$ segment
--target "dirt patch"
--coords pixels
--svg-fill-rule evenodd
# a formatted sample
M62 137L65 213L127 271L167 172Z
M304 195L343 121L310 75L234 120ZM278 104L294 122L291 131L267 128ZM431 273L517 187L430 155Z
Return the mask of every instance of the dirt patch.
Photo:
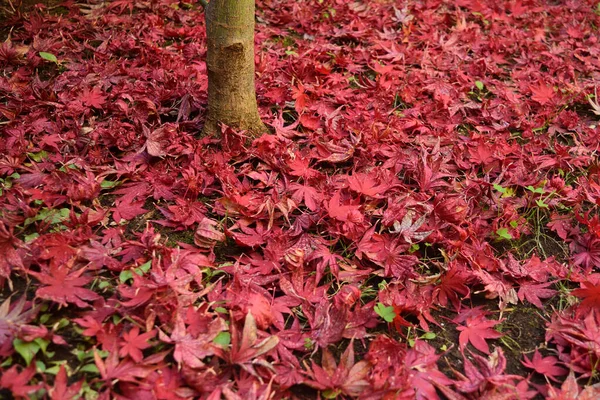
M521 361L524 354L531 358L531 354L541 345L545 344L545 331L546 321L543 310L520 304L504 312L505 321L498 326L498 330L506 335L498 340L503 349L507 360L507 373L526 376L532 371L522 366Z
M56 6L63 2L63 0L5 0L6 8L15 12L27 13L32 11L38 4L46 7L47 8L55 7Z
M522 376L527 376L531 371L523 366L521 362L523 355L531 355L537 348L545 343L545 327L546 321L543 310L519 304L512 308L505 310L503 314L504 321L495 328L505 335L498 340L487 340L491 350L496 346L502 348L507 361L506 373ZM438 363L439 369L448 376L454 376L456 371L463 373L463 357L458 346L459 332L452 326L445 328L455 324L449 320L457 315L449 310L443 309L432 313L441 326L432 326L432 330L437 336L428 342L439 351L445 351ZM544 380L540 378L539 383L535 377L531 380L535 383L544 384ZM470 351L477 352L471 346L467 346ZM488 305L493 307L496 303Z
M438 367L446 376L455 376L454 371L462 371L463 359L458 346L459 332L453 327L454 323L449 320L456 317L456 313L446 309L441 309L432 311L432 314L440 326L430 325L433 333L437 336L428 342L437 350L444 352L438 361Z
M179 244L182 243L192 245L194 245L194 236L195 232L192 228L184 230L178 231L161 227L157 224L155 226L157 231L164 237L166 241L166 245L170 247L179 247Z
M11 296L11 305L15 302L24 294L26 295L26 299L32 301L35 296L36 286L31 285L31 280L18 276L19 277L11 276L12 284L12 290L8 283L5 283L4 286L0 292L0 305L7 299Z
M529 258L534 254L543 259L554 257L557 261L562 263L568 261L570 256L569 253L568 245L553 232L543 229L539 234L524 236L517 240L501 240L490 243L498 254L504 254L510 251L518 260L524 260Z

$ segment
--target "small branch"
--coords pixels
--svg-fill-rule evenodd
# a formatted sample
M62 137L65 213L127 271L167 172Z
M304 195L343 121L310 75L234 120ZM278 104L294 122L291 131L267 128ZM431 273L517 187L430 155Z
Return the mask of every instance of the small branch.
M206 9L208 5L208 4L207 0L199 0L200 3L205 10L206 10Z

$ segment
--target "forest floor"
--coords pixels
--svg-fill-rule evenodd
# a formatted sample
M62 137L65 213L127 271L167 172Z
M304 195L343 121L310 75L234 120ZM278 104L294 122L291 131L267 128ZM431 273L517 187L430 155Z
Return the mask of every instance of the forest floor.
M256 50L257 97L262 118L272 131L256 139L224 126L220 138L200 137L207 107L206 45L203 9L197 0L25 1L0 4L0 398L54 399L302 399L325 398L396 399L600 399L600 106L596 91L600 77L600 4L595 1L489 0L257 1Z

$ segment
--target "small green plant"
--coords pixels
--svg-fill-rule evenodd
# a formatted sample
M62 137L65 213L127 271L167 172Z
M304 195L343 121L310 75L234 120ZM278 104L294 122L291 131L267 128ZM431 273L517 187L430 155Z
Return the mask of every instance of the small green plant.
M58 65L59 63L58 59L57 58L54 54L46 52L39 52L39 56L43 59L54 63Z
M395 319L396 315L395 311L393 306L386 306L382 303L376 303L378 304L374 307L374 311L383 319L387 322L390 323Z
M501 228L496 231L496 236L497 234L498 238L506 240L512 240L513 238L513 236L509 233L507 228Z

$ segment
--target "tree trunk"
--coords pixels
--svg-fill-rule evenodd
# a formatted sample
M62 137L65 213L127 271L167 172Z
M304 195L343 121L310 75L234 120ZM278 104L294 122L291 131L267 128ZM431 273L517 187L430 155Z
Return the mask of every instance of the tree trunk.
M255 0L211 0L206 8L205 12L207 35L207 66L209 83L208 88L208 114L202 135L220 135L219 121L236 129L247 130L253 137L267 130L260 118L257 107L254 76L255 72L254 57Z

